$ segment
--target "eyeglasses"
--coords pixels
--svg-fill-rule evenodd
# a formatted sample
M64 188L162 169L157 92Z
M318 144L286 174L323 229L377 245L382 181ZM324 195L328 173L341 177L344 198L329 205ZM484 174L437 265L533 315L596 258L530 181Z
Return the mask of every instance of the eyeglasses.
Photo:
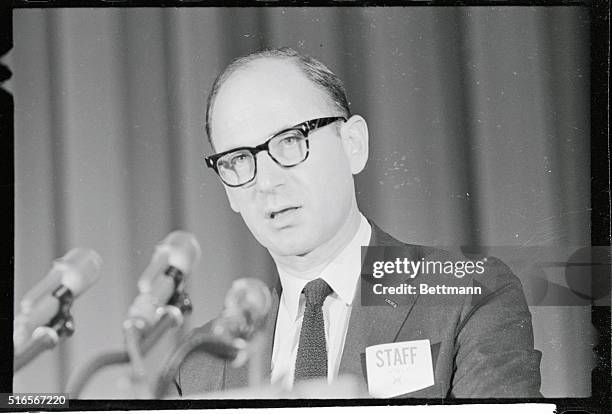
M281 131L275 134L265 142L255 147L240 147L209 156L205 158L206 165L214 170L225 184L231 187L240 187L254 180L257 172L257 154L262 151L267 151L271 159L283 167L293 167L305 161L309 154L309 145L308 136L310 132L340 120L347 121L345 117L327 117L307 121Z

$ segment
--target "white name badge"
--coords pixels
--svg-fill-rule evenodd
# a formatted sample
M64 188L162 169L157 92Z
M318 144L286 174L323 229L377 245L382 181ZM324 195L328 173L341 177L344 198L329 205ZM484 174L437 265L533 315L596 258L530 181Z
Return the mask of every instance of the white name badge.
M429 339L376 345L366 348L366 363L369 393L372 397L387 398L404 394L428 387L434 384L433 364Z

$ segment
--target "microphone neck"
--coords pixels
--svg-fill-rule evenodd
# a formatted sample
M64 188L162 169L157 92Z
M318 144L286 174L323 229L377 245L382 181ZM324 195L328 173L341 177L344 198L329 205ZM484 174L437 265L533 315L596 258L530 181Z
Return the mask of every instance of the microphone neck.
M61 285L51 293L59 302L59 308L58 312L47 325L57 331L59 336L71 336L74 332L75 328L74 325L73 318L70 312L71 307L74 300L74 296L71 290L63 285Z

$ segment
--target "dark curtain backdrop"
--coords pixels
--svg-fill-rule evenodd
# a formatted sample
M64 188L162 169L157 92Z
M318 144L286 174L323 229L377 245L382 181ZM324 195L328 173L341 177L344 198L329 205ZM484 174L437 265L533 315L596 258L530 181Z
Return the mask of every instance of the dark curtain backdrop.
M267 278L273 265L266 251L254 240L238 215L231 211L220 183L205 167L201 157L210 151L202 129L206 94L214 77L233 57L264 47L289 46L324 61L345 80L353 112L367 118L371 136L370 161L356 180L360 209L381 227L403 241L433 245L558 246L590 245L589 10L565 7L377 8L77 9L15 10L14 15L14 48L7 60L15 75L5 86L15 94L15 303L50 269L51 261L77 245L95 248L105 260L101 280L73 306L77 329L73 337L14 376L14 391L61 391L72 371L101 351L123 347L121 323L136 292L136 281L149 261L155 244L178 227L195 233L203 247L203 260L188 282L195 309L185 329L202 324L220 311L224 294L232 282L227 274ZM542 351L543 393L547 396L590 396L592 331L589 307L532 306L536 347ZM84 396L122 397L127 390L126 367L116 367L96 377ZM147 358L151 378L174 342L184 331L173 331ZM519 273L529 296L530 279Z

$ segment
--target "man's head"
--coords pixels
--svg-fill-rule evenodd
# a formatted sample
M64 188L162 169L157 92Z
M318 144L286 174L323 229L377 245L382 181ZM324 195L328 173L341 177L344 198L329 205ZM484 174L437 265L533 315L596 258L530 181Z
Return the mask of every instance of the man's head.
M294 256L305 255L322 246L335 247L333 242L345 232L357 215L353 176L363 169L367 160L368 144L367 126L362 117L350 115L342 84L336 76L317 60L303 57L289 49L263 52L234 61L215 81L207 107L207 131L212 147L219 153L240 147L256 147L281 131L310 120L329 117L349 118L346 122L340 120L313 130L308 134L308 153L303 161L294 166L284 167L272 159L266 150L255 154L256 174L253 180L240 187L225 186L232 209L240 214L257 240L277 256ZM291 141L282 141L284 146Z

